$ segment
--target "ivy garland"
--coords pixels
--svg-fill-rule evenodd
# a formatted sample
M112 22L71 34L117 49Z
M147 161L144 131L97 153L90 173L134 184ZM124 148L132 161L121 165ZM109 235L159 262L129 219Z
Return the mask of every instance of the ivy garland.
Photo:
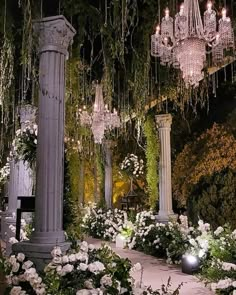
M154 120L152 115L149 114L144 124L144 132L146 139L146 148L145 152L146 156L146 165L147 169L146 174L146 178L148 186L149 198L149 204L151 209L155 209L157 204L157 201L159 197L158 186L159 180L158 171L157 166L158 168L159 152L159 145L158 140L157 133Z

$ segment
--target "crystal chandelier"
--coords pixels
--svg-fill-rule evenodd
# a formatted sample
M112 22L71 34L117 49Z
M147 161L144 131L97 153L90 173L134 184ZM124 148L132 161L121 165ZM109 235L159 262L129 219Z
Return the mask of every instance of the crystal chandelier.
M79 110L80 114L80 122L82 126L90 126L91 129L94 137L94 142L97 143L101 144L106 130L112 130L113 128L120 127L121 124L120 119L118 115L116 110L114 108L113 112L109 111L108 107L109 106L104 104L102 88L102 86L98 84L96 86L95 102L93 107L93 111L90 115L84 106L83 110Z
M204 76L203 70L206 60L206 54L212 54L212 65L218 65L222 63L224 59L225 51L232 49L234 49L234 34L230 18L226 16L226 9L222 8L222 16L217 24L216 13L212 6L212 2L208 0L207 9L204 13L203 22L202 22L198 0L184 0L184 3L180 6L180 10L176 15L174 20L170 16L168 7L165 11L165 15L161 21L161 26L156 26L156 32L151 37L151 56L160 57L160 61L161 65L171 65L175 68L181 70L183 79L185 83L186 87L192 86L197 87Z

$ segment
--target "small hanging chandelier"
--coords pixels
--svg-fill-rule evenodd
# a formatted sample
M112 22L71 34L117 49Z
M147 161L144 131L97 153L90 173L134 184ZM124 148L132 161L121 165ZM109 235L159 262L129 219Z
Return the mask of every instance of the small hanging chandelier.
M180 6L180 10L176 15L174 20L170 16L168 7L166 8L164 17L162 18L161 25L156 27L156 32L151 37L151 56L160 57L160 64L167 66L171 65L175 68L181 70L183 79L185 83L186 87L192 86L197 87L204 76L203 69L205 65L207 53L211 54L213 65L218 65L222 63L224 59L225 51L232 49L234 49L234 34L230 18L226 16L226 9L222 8L222 16L219 21L217 27L216 13L212 8L212 2L208 0L207 9L204 13L204 17L202 22L198 0L184 0L184 3Z
M114 107L113 112L109 111L107 103L105 106L103 98L102 86L98 84L96 86L95 102L93 106L93 111L90 115L84 106L83 110L79 109L80 118L80 122L82 126L90 126L91 129L94 137L94 142L97 143L101 144L106 130L112 130L112 129L120 127L121 124L120 119L117 112Z

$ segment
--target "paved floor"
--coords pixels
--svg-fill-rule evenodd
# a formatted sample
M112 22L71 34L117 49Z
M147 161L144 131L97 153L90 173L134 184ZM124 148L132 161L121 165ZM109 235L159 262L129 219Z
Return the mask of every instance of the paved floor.
M130 259L133 264L137 263L137 262L141 263L144 269L143 278L143 282L146 286L150 286L154 289L158 289L163 283L166 284L169 277L171 277L172 289L176 288L182 281L184 284L180 290L180 295L210 295L215 294L203 285L196 277L190 275L182 274L180 267L172 266L167 265L163 260L132 250L124 249L117 249L114 244L109 243L113 250L122 257ZM100 246L102 242L99 240L91 238L85 239L96 246ZM134 279L140 280L140 272L134 274Z

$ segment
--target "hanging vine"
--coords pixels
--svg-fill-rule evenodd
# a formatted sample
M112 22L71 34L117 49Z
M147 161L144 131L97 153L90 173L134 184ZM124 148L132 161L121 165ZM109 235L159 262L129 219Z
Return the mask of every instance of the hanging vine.
M14 47L10 38L10 37L5 34L4 39L3 45L1 49L0 60L0 105L3 105L7 98L9 99L10 89L11 88L14 77Z

